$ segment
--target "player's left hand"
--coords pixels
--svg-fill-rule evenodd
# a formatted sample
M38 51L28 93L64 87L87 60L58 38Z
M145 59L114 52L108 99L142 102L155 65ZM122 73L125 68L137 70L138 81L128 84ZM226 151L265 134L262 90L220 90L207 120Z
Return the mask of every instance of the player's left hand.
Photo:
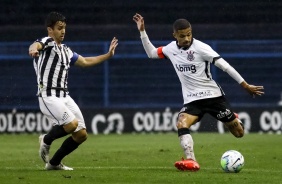
M115 50L118 44L118 40L115 36L112 40L109 48L109 52L110 56L113 56L115 54Z
M244 86L244 87L250 95L252 95L253 98L255 98L255 96L260 96L264 94L264 90L263 92L264 87L263 86L259 86L251 85L248 84Z

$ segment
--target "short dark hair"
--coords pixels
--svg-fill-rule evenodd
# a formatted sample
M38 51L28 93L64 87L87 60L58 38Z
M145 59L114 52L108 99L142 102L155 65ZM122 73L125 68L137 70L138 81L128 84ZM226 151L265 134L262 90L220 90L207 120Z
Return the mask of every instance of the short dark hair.
M50 12L47 16L47 17L45 21L45 25L46 27L50 27L54 28L54 26L56 23L56 22L60 21L62 22L66 22L66 20L65 16L57 12Z
M189 21L185 19L178 19L174 22L173 27L173 31L176 31L184 29L192 27L191 26L191 25Z

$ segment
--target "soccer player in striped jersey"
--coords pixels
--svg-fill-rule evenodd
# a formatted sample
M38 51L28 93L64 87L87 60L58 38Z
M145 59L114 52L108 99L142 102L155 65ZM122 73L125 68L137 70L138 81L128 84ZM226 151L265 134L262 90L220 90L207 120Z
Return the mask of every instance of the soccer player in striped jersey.
M198 171L200 167L196 160L193 147L194 143L191 135L189 129L192 125L200 121L204 114L208 113L218 120L222 121L234 136L238 138L243 137L244 133L244 128L242 123L231 109L229 104L225 98L224 93L220 86L213 80L210 70L210 64L213 64L226 72L244 88L253 97L264 94L263 90L263 86L257 86L248 84L236 70L208 45L192 37L192 28L189 22L185 19L179 19L174 22L173 27L173 36L176 40L165 46L156 48L150 41L145 30L144 18L139 14L135 14L132 19L137 23L137 27L140 32L142 44L149 58L157 59L158 58L165 58L170 60L177 74L181 84L184 103L183 107L179 113L177 125L180 144L184 151L186 158L179 161L175 162L175 167L180 170Z
M114 37L110 44L108 53L101 55L90 57L84 57L78 54L62 43L64 39L66 31L66 19L62 14L55 12L48 13L45 24L47 28L48 36L43 38L38 39L29 46L29 55L34 58L34 67L37 75L38 91L38 97L40 109L44 115L46 115L49 121L54 125L48 134L40 135L39 140L40 145L39 154L45 164L45 169L48 170L74 170L73 169L62 164L62 159L76 149L82 143L87 139L87 132L83 116L78 106L69 95L67 83L69 67L73 65L84 67L90 67L109 59L114 55L116 48L118 44L118 40ZM49 161L49 152L52 142L57 139L69 135L62 144L60 148L55 153Z

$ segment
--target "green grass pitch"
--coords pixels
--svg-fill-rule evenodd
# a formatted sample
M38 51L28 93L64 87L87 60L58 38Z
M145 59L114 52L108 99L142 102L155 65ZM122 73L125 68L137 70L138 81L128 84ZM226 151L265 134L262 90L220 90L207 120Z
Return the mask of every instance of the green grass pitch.
M127 184L131 183L138 184L169 183L177 184L180 183L204 183L212 184L231 183L254 183L258 184L263 183L281 183L282 160L281 135L259 134L246 134L242 139L237 139L228 133L224 134L210 133L192 133L195 145L194 146L197 160L202 168L197 172L186 172L178 171L174 166L174 162L180 159L183 155L176 133L157 133L155 134L93 135L90 135L87 141L71 154L64 159L64 163L68 166L74 167L75 171L43 171L44 163L39 159L38 152L38 135L34 134L26 134L12 135L2 134L0 137L1 144L0 151L0 184L15 184L19 183L28 184L71 184L104 183ZM245 156L245 165L240 173L224 173L220 166L220 157L228 149L234 149L239 151ZM63 138L55 141L51 148L51 156L60 145L64 139Z

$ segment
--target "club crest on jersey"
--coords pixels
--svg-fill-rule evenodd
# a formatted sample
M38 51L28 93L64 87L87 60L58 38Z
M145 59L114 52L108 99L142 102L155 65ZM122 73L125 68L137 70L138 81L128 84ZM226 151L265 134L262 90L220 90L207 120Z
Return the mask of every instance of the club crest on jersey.
M191 50L190 51L186 53L188 54L187 58L189 61L193 61L195 59L194 54L195 52Z

